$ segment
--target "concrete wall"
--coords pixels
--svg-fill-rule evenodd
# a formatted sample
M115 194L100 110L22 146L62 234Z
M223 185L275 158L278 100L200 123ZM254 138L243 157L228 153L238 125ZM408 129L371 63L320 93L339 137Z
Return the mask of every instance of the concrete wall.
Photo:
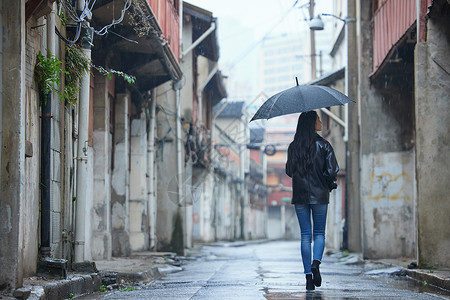
M403 126L408 126L411 131L413 127L409 124L399 124L392 112L392 107L385 107L387 100L377 95L375 91L369 91L365 101L361 103L361 119L366 121L361 123L361 189L362 220L363 230L363 253L366 258L382 258L415 257L415 191L414 153L411 149L402 151L402 138L400 137ZM393 101L401 101L399 98Z
M268 239L281 239L285 237L286 229L285 222L285 210L286 206L269 206L268 209L268 220L267 227Z
M213 197L214 177L212 173L208 170L200 168L194 168L193 179L193 239L198 241L209 242L215 239L213 223L214 219L214 201Z
M390 258L407 257L414 258L416 250L415 238L414 179L414 156L412 152L394 152L392 153L380 153L364 155L361 163L364 167L361 174L364 229L364 253L365 257L376 258L374 257Z
M93 232L92 255L92 259L110 259L112 251L111 236L111 166L112 144L112 134L110 128L110 111L113 99L108 93L108 83L111 81L105 76L94 76L95 83L93 104L94 110L93 142L94 162L94 179L93 220L92 224Z
M40 233L37 224L39 224L40 212L39 202L40 194L40 113L38 88L34 80L34 68L36 61L36 55L42 49L43 34L44 28L31 29L31 26L45 22L42 17L39 20L31 19L27 24L26 56L25 93L26 102L25 111L25 140L32 152L30 157L26 154L25 165L25 198L29 201L25 201L22 211L27 222L23 225L24 237L24 246L23 244L24 259L23 266L24 276L32 276L36 271L39 239Z
M143 250L147 250L149 245L150 238L149 233L149 206L147 194L147 137L146 126L147 122L145 112L142 112L139 119L133 119L131 123L131 135L130 188L130 242L132 251Z
M111 207L112 239L112 256L128 256L130 253L129 203L129 178L130 124L129 107L131 103L129 94L117 94L115 108L115 125L114 146L115 150L114 157L114 168L112 172Z
M450 208L449 196L450 164L448 157L450 150L450 118L448 113L450 109L450 103L448 97L450 93L450 83L449 79L450 61L448 54L450 50L450 21L447 16L429 18L427 25L427 42L417 44L415 54L416 65L415 74L416 87L415 91L416 125L416 149L417 155L416 159L417 185L418 236L419 263L422 268L450 268L450 219L448 215Z
M178 190L178 182L183 182L183 178L179 179L177 173L176 124L177 120L174 114L176 111L176 100L174 91L172 89L172 83L169 82L156 88L156 94L157 104L160 108L156 116L156 136L158 141L156 145L157 188L157 226L156 230L158 250L167 250L171 241L179 201L183 195L179 195Z
M0 289L10 289L22 286L23 270L23 231L22 226L25 221L24 214L21 213L25 199L25 165L25 83L25 1L1 2L2 10L2 68L1 73L2 91L1 102L2 108L1 123L1 141L2 139L0 178L0 242L0 264L2 268L0 275Z
M214 194L213 199L215 207L214 219L215 233L215 240L231 240L234 238L233 215L233 206L234 198L231 196L234 195L233 190L233 185L227 176L215 174L214 179L215 179L214 186Z
M360 74L359 83L361 96L359 100L360 146L360 176L361 218L363 242L363 253L365 258L391 258L406 257L415 258L416 251L415 222L415 162L413 144L414 123L413 118L414 110L413 91L408 90L406 82L399 81L396 86L386 88L383 72L389 77L392 73L387 68L380 70L381 74L373 78L368 77L373 71L370 61L367 57L372 57L372 41L369 35L360 36L361 56L359 67ZM371 9L370 3L361 3L361 32L371 31L370 15ZM351 112L352 123L354 128L355 121ZM349 142L353 138L349 135ZM404 80L408 80L405 74ZM349 171L354 172L353 168ZM351 225L359 226L353 223Z

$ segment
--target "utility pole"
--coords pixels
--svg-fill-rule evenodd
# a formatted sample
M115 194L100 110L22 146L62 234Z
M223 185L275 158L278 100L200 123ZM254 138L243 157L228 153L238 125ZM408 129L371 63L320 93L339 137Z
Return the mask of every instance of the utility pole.
M315 34L314 30L310 30L310 44L311 64L311 80L317 79L316 78L316 65L315 46ZM310 0L309 11L310 16L310 20L313 19L314 15L314 0Z
M357 102L347 106L348 111L347 124L348 132L347 151L346 155L347 161L346 191L347 195L346 210L346 222L344 230L345 234L344 241L344 248L358 252L362 251L361 226L360 180L360 141L358 105L361 105ZM358 65L359 61L356 34L356 30L357 22L353 22L346 25L347 47L346 88L347 95L352 99L358 99L358 88L359 82ZM348 17L356 18L356 0L348 0Z

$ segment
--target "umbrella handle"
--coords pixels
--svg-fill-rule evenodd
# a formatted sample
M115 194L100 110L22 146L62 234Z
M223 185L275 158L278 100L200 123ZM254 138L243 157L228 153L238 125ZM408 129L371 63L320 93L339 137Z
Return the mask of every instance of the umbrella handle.
M295 77L297 86L299 86L298 79L299 78Z

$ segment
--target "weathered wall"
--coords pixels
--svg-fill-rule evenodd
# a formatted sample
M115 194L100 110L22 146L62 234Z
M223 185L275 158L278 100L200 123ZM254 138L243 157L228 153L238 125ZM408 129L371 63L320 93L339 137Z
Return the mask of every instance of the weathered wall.
M267 222L268 230L268 239L281 239L285 237L286 228L285 225L285 210L286 206L269 206L268 209L268 224ZM298 226L298 220L297 222L297 228Z
M414 178L414 154L410 152L394 152L392 153L375 153L364 156L361 163L363 167L361 178L362 185L361 189L363 205L364 251L365 257L373 258L378 257L387 258L410 257L414 258L416 245L415 241Z
M2 268L0 275L0 289L21 287L23 276L23 234L24 214L21 213L25 199L24 173L25 155L25 49L25 1L2 1L1 6L2 21L1 25L2 39L2 60L1 69L2 94L0 103L2 107L1 114L1 141L2 139L0 178L0 242L0 264Z
M150 238L149 235L149 216L147 190L147 139L146 124L147 122L145 112L142 112L139 119L133 119L131 125L131 134L130 189L130 243L132 251L147 250L148 248Z
M29 201L25 201L22 211L27 222L23 225L24 241L23 249L24 257L23 268L24 272L24 276L32 276L36 271L40 233L38 228L40 213L39 201L40 181L40 113L38 88L34 80L34 68L36 61L36 55L42 49L43 28L31 29L31 26L35 26L39 21L41 25L44 21L42 17L40 20L32 19L27 23L26 58L26 73L25 82L26 88L25 95L26 99L25 116L25 140L28 145L28 151L32 152L26 154L25 165L25 198Z
M130 128L130 115L129 117L130 98L130 94L116 94L115 111L114 160L114 168L112 172L111 207L112 243L112 256L127 256L130 254L129 217L129 174Z
M158 87L156 91L157 104L160 108L156 116L157 132L156 136L158 140L156 147L157 184L157 228L158 250L167 250L171 240L175 222L175 218L178 208L179 195L178 190L178 182L183 182L183 179L178 179L176 147L176 124L177 120L175 115L176 109L175 93L172 89L172 83L169 82Z
M110 111L113 99L108 93L108 83L111 81L105 76L94 76L94 82L93 115L95 116L93 126L94 179L93 213L92 230L93 228L92 259L110 259L112 251L111 246L111 165L112 143L112 134L110 130Z
M213 196L214 176L209 171L202 168L194 168L193 185L193 239L200 241L214 241L214 226L213 228L214 210Z
M395 75L394 71L400 71L402 67L393 65L385 68L376 77L368 78L373 71L370 60L366 58L371 56L373 47L370 35L361 35L360 40L361 50L360 54L361 58L359 66L360 75L359 79L360 97L358 104L360 108L359 118L360 128L359 138L360 176L361 217L364 257L371 258L388 258L409 257L414 258L416 254L415 194L414 145L413 135L414 131L414 109L413 92L408 84L409 79L406 71L404 76L395 77L399 80L393 87L387 79ZM370 17L371 7L370 3L361 3L361 32L371 31Z
M382 98L374 91L368 91L368 95L361 105L361 131L361 195L363 235L363 252L365 257L372 258L378 258L415 257L415 218L414 207L415 195L414 154L412 150L407 150L403 148L401 133L405 126L413 130L413 124L399 124L392 111L396 108L387 105L389 100ZM400 99L395 99L391 101L403 101Z
M224 175L214 174L214 191L213 200L215 204L214 218L215 232L215 238L218 240L231 240L234 238L233 217L233 206L234 198L230 197L233 195L233 185L228 176Z
M449 72L450 68L450 21L448 15L429 19L427 25L427 43L417 43L415 55L416 64L415 77L416 87L415 92L416 106L416 158L417 186L418 236L419 264L424 268L450 268L450 219L448 215L450 208L449 194L450 168L450 162L447 157L450 152L450 118L448 113L450 109L450 104L449 100L450 90Z

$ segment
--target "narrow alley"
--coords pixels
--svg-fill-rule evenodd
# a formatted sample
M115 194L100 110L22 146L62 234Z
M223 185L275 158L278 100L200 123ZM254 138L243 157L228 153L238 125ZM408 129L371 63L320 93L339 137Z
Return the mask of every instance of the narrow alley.
M199 253L188 258L183 262L182 271L169 274L161 279L145 286L127 289L110 293L99 293L75 299L262 299L422 299L450 299L450 294L438 289L399 275L400 269L389 267L374 263L362 262L353 256L343 258L341 252L325 256L321 269L323 280L322 286L311 292L305 292L305 282L300 259L300 244L296 241L273 241L264 243L249 243L239 246L230 246L234 244L222 244L215 246L204 246Z

